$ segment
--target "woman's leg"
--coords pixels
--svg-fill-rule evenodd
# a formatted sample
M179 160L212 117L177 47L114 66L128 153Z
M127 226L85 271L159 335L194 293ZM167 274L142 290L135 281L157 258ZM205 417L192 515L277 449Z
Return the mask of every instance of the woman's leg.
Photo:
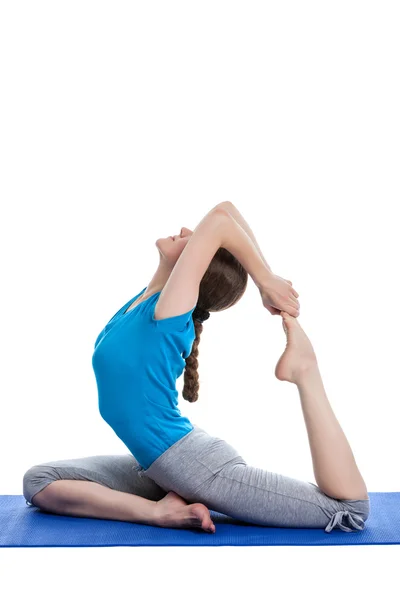
M297 385L309 440L312 457L315 478L320 489L330 497L351 500L368 499L367 488L356 464L351 448L327 398L312 345L297 319L283 312L283 325L287 338L287 347L277 364L275 373L278 379L288 381Z
M133 455L103 455L49 462L31 467L23 476L23 492L27 502L34 505L47 512L71 516L86 517L142 523L165 527L199 527L208 531L215 531L207 508L200 504L191 505L174 493L168 493L150 479L139 475L142 469Z
M34 504L44 511L62 515L116 520L149 524L153 524L155 520L155 510L157 502L135 495L111 489L95 482L71 480L66 479L53 482L40 492L35 495Z
M173 490L191 502L202 502L211 509L244 521L267 526L322 528L328 533L336 526L344 531L362 530L370 512L370 503L365 484L358 470L346 438L328 402L317 367L315 355L310 342L296 319L282 312L287 340L287 346L276 367L276 376L280 379L295 383L298 387L309 438L316 479L320 486L247 465L246 461L226 441L208 435L205 431L197 427L160 456L144 473L165 489Z
M369 500L342 501L328 496L314 484L289 477L248 465L241 455L225 440L210 435L196 424L193 430L173 445L152 463L149 468L143 471L143 475L150 477L165 489L174 491L189 502L201 502L210 509L242 521L267 526L299 528L324 528L327 533L336 526L346 532L364 528L364 522L369 516Z

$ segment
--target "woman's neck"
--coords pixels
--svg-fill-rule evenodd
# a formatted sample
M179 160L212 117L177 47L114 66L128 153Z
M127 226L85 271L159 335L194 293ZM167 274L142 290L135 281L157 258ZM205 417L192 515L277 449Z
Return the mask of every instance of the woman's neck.
M174 267L167 263L166 263L164 259L160 259L159 265L157 269L149 283L143 295L144 299L162 290L168 280L168 279Z

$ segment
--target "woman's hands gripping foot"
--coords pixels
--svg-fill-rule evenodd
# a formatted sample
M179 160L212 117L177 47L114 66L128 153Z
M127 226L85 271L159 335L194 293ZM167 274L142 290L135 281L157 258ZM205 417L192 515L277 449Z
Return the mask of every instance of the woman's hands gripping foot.
M266 275L264 280L259 284L259 291L262 299L263 305L273 315L279 315L282 311L286 311L295 317L298 317L300 313L300 304L298 300L299 295L296 290L292 287L292 282L271 272Z
M275 375L279 380L291 382L297 384L303 374L311 368L317 367L317 359L312 344L297 320L286 312L281 312L282 320L282 324L287 338L286 347L275 368Z
M156 502L155 515L155 524L162 527L177 528L199 528L211 533L215 533L215 526L211 519L209 510L205 505L200 503L188 504L184 499L174 492L170 490L160 501Z

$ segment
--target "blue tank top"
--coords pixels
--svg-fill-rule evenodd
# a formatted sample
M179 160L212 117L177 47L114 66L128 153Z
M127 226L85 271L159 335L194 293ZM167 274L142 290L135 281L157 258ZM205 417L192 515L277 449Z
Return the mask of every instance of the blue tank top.
M147 288L143 288L141 292L129 300L109 321L96 339L92 361L98 392L99 411L103 419L108 423L141 465L145 469L169 447L193 429L193 425L187 417L182 416L178 407L178 394L175 383L183 372L186 363L184 359L190 355L195 333L192 315L195 307L184 314L160 320L155 319L154 312L161 291L152 295L127 312L126 310Z

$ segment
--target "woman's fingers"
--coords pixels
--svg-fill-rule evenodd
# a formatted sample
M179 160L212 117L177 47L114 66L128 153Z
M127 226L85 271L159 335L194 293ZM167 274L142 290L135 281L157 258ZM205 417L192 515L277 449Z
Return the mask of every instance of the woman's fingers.
M288 306L285 308L285 312L286 312L291 316L295 318L299 316L299 311L293 307L292 306Z
M299 297L299 295L293 287L291 287L290 292L296 296L294 297ZM293 284L291 280L285 279L286 282L290 284L290 286L293 286Z
M293 316L297 317L299 314L299 302L296 300L289 300L286 304L287 307L286 311Z
M298 308L300 305L300 304L297 298L292 295L289 295L287 302L294 306Z

